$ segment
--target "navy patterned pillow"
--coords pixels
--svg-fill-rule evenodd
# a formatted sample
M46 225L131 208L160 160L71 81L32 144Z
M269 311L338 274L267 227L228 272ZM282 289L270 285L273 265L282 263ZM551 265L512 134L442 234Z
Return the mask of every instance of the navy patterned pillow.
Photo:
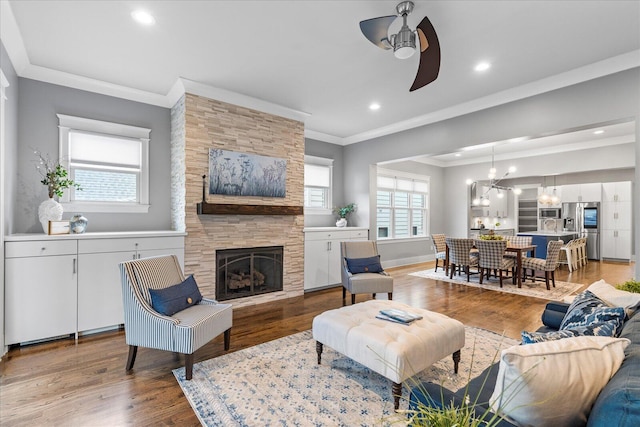
M577 296L569 307L564 317L560 326L560 330L571 329L582 326L605 322L611 320L618 320L618 328L621 328L625 314L623 307L608 307L606 303L587 290Z
M383 271L380 261L380 255L375 256L366 258L345 258L347 263L347 267L349 271L353 274L366 273L379 273Z
M547 333L522 331L522 344L531 344L541 342L552 341L565 338L577 336L600 336L615 337L617 334L620 327L620 319L613 319L603 322L582 326L578 326L570 329L548 332Z

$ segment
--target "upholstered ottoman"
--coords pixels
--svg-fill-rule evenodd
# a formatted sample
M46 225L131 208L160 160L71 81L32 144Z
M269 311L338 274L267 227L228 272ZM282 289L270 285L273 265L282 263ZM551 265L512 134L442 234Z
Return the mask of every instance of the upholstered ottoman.
M465 330L462 323L444 315L413 307L395 301L383 300L372 300L328 311L315 317L313 321L313 333L318 354L319 365L324 344L385 377L393 382L394 408L398 409L402 388L402 382L427 368L439 360L452 354L456 374L460 357L460 349L465 345ZM377 314L382 310L392 308L403 310L424 317L409 324L401 324L376 318Z

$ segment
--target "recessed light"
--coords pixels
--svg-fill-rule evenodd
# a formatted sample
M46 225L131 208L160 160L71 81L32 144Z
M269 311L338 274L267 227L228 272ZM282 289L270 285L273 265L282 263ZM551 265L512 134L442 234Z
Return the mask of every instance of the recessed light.
M479 63L474 67L474 70L478 72L482 72L488 70L491 66L492 65L488 62L484 61Z
M603 134L604 132L604 130L597 130L592 133L598 135L600 134Z
M514 143L524 141L525 139L525 137L519 137L515 138L512 138L508 140L510 143Z
M154 17L149 13L143 10L139 9L134 11L131 14L132 18L137 22L143 25L152 25L156 22Z
M373 103L369 105L369 109L372 110L377 110L381 108L380 104L376 103Z
M457 157L461 157L461 153L455 153L454 156Z

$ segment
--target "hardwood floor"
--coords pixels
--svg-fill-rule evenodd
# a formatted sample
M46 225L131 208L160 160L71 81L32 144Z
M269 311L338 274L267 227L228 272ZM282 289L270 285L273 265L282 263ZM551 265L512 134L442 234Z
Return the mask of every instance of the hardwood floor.
M78 341L67 339L11 349L0 363L0 425L28 425L101 426L134 425L200 425L170 370L183 365L183 359L167 352L140 348L133 371L128 376L124 370L128 350L124 337L124 330L83 336ZM394 276L394 300L446 314L468 325L488 329L519 340L521 330L536 330L540 325L540 316L547 301L409 276L408 273L434 267L432 262L387 270ZM310 329L314 315L342 305L341 291L338 287L283 301L235 310L230 352ZM570 274L566 268L556 271L556 279L587 285L602 278L613 284L627 281L634 275L634 264L590 262L587 266ZM196 352L195 362L225 354L221 336ZM357 303L371 297L357 295Z

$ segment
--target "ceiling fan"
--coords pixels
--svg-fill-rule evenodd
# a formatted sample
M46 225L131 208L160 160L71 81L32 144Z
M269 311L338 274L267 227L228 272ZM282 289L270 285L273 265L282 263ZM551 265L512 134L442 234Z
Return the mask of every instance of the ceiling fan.
M418 36L420 48L420 60L417 74L410 91L418 89L434 81L438 76L441 58L439 41L436 32L426 15L413 32L407 25L407 16L414 10L414 3L410 1L402 1L396 7L397 15L384 16L361 21L360 28L365 37L375 45L386 50L393 48L396 58L405 59L411 57L416 49L416 35ZM388 35L389 26L401 15L403 21L403 25L397 34Z

